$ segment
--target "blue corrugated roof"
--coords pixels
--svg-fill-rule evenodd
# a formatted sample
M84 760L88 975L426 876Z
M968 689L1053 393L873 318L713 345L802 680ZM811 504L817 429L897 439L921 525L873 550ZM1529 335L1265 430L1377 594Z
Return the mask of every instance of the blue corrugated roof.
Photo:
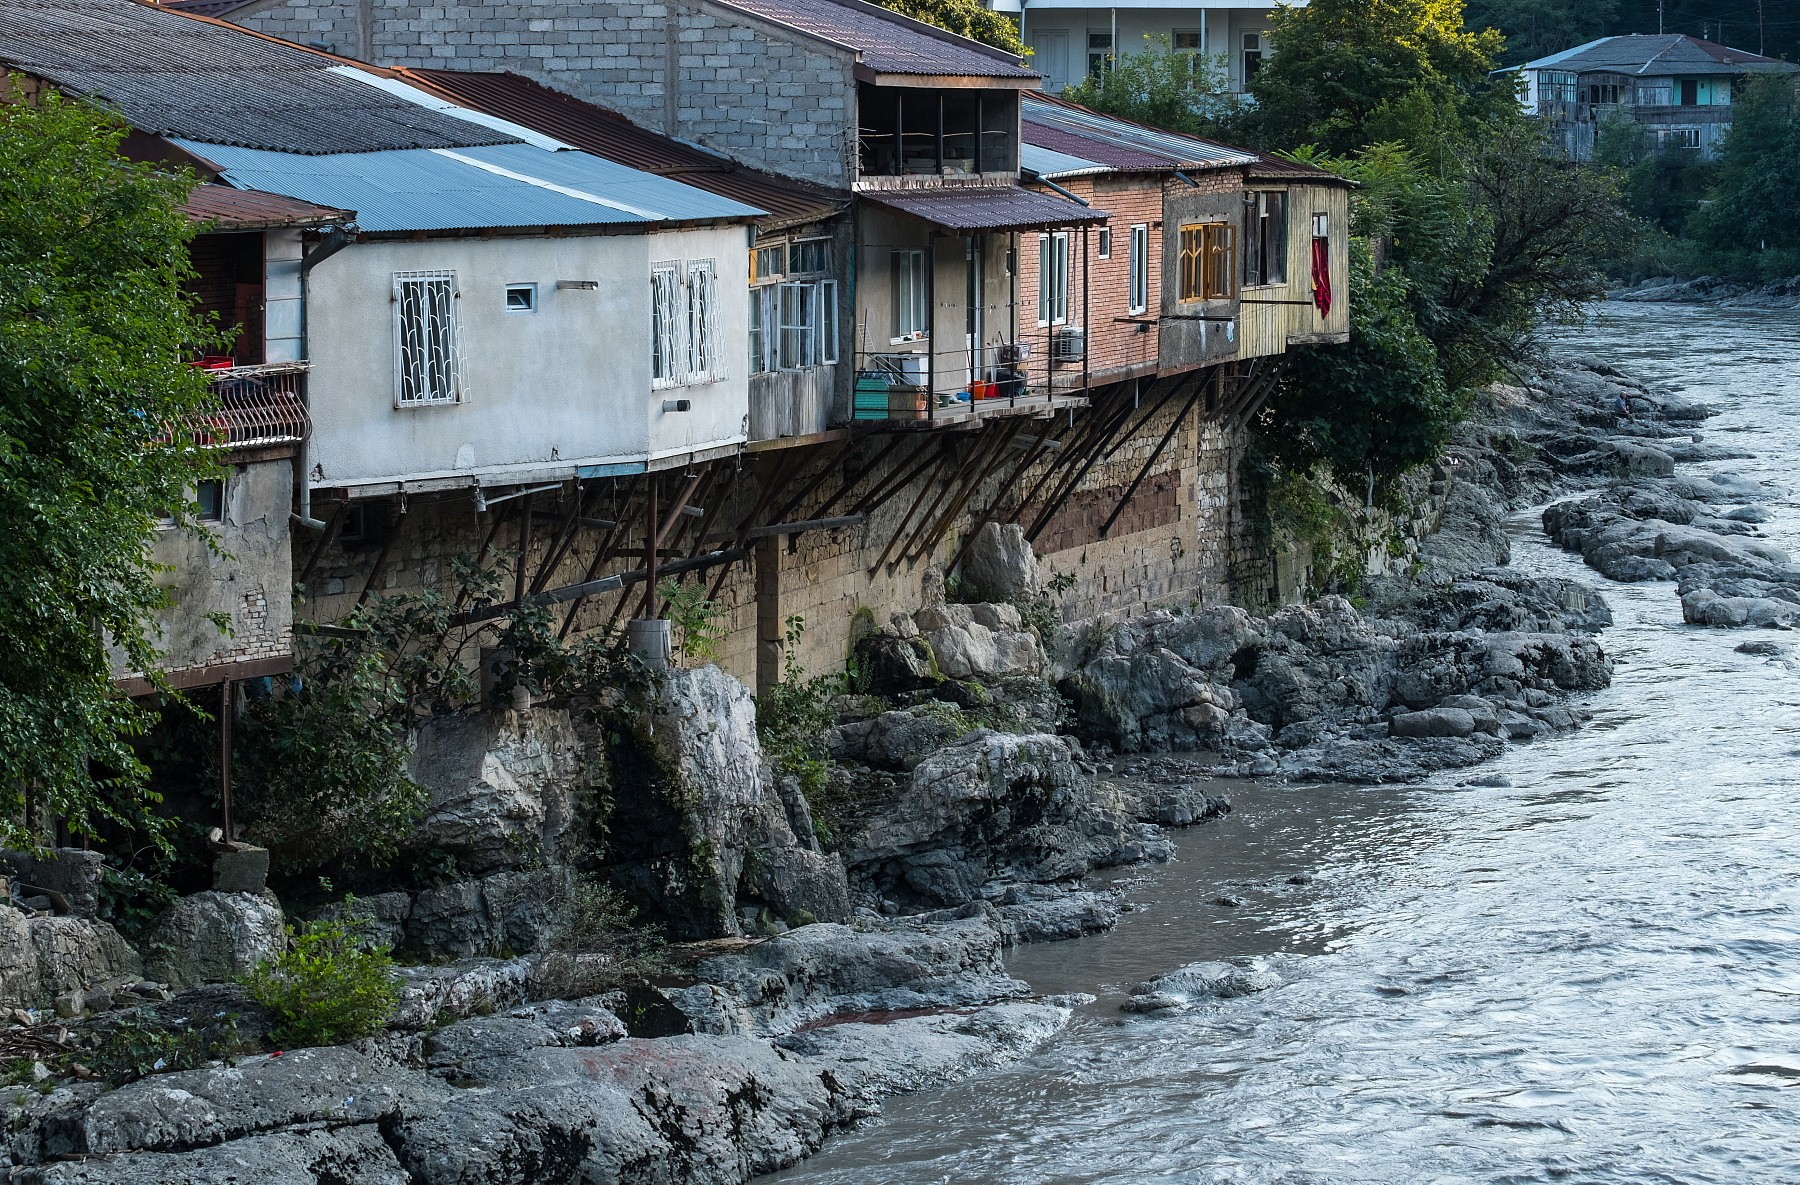
M1020 164L1022 169L1042 177L1053 178L1077 176L1088 173L1100 173L1114 171L1112 166L1067 153L1026 143L1020 147Z
M358 211L357 225L365 231L420 231L498 227L609 225L758 217L760 210L687 185L572 150L552 151L521 143L466 148L401 150L307 156L180 140L183 146L219 167L233 186L281 194L325 206Z

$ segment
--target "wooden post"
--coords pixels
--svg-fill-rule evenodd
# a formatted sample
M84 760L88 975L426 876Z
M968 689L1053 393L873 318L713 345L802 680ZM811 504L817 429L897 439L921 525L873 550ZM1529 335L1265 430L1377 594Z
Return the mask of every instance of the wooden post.
M527 583L527 571L533 531L533 517L532 512L535 493L526 493L522 500L518 550L515 566L515 593L513 601L515 607L522 606Z
M658 480L654 474L648 478L648 494L646 520L645 567L647 576L644 609L644 618L651 621L658 616L657 595L657 552L661 525L658 512Z
M232 805L232 773L231 758L234 706L233 681L226 677L221 683L220 706L220 796L221 822L224 840L228 843L234 841Z

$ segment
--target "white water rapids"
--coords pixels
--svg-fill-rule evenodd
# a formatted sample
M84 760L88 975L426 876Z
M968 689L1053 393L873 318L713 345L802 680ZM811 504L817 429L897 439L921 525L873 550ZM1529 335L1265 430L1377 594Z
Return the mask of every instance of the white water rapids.
M1181 836L1177 861L1135 873L1138 910L1109 935L1018 950L1009 967L1041 991L1098 994L1060 1037L1019 1066L888 1103L883 1113L768 1185L1149 1185L1153 1183L1800 1182L1800 663L1735 653L1746 639L1800 640L1800 634L1688 628L1671 584L1615 585L1545 543L1533 513L1515 520L1515 565L1602 588L1618 621L1602 638L1618 666L1613 687L1587 700L1595 719L1579 733L1516 746L1493 764L1404 788L1226 787L1236 812ZM1744 447L1757 458L1692 466L1800 486L1800 314L1608 304L1589 327L1565 335L1576 347L1722 411L1701 429L1711 441ZM1282 988L1168 1017L1126 1017L1117 1004L1135 982L1194 960L1255 960L1284 976ZM1777 499L1763 535L1800 556L1800 498ZM1459 785L1495 774L1511 786Z

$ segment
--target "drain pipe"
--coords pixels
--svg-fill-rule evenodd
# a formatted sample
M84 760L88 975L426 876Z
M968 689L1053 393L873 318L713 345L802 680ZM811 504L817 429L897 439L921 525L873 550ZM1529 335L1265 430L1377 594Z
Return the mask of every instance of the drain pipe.
M354 241L354 235L347 227L339 225L325 228L319 244L302 256L300 270L302 288L301 331L302 357L310 363L310 294L308 290L308 279L313 268ZM295 474L298 494L297 511L291 515L294 522L311 530L324 532L328 524L312 515L308 440L303 436L296 451ZM308 407L310 420L309 396L303 396L303 405Z

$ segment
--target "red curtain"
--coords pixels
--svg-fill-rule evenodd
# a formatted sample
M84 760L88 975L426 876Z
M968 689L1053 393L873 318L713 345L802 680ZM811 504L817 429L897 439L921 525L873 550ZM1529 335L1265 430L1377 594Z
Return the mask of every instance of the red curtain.
M1329 240L1325 237L1314 237L1312 244L1312 290L1314 302L1322 316L1329 316L1333 303L1333 294L1330 276L1329 257Z

